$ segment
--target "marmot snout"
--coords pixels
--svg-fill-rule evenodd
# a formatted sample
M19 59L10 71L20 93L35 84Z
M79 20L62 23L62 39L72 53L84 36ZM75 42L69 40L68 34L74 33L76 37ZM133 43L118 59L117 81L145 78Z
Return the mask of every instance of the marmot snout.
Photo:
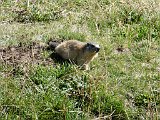
M90 61L91 61L96 57L98 56L98 51L99 53L100 48L98 44L88 43L82 42L75 40L68 40L70 41L66 41L61 43L55 47L55 52L59 55L64 59L68 60L75 64L77 64L77 65L82 67L82 68L87 70L89 69L89 65Z

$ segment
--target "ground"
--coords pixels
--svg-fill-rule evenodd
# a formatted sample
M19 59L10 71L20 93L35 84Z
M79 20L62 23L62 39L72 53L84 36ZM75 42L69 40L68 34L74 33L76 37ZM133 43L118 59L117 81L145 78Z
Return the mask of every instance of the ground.
M64 0L52 1L48 0L30 1L11 1L0 1L0 87L0 118L9 120L26 119L32 120L32 119L79 120L86 120L90 119L97 120L105 119L110 120L136 120L159 120L160 118L160 31L160 4L159 0L136 0L138 1L126 0ZM99 53L99 57L93 60L90 66L92 68L88 71L81 70L75 65L70 64L66 62L61 63L52 58L53 50L47 49L47 45L50 40L63 41L74 39L86 42L95 42L100 44L101 49Z

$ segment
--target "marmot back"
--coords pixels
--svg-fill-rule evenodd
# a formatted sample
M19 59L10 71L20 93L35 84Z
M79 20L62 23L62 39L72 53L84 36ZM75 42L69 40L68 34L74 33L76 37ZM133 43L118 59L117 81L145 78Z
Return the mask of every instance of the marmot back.
M70 60L71 62L83 67L84 69L88 69L88 65L91 60L95 57L96 57L96 56L100 49L99 45L91 43L88 43L82 42L75 40L70 40L68 41L62 42L61 44L57 45L56 49L55 47L55 52L63 58L63 59Z

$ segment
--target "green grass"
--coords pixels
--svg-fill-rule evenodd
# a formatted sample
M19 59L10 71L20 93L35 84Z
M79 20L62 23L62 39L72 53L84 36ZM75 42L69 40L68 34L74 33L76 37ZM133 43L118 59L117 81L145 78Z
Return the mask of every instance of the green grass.
M0 3L0 47L5 47L19 44L20 43L28 44L33 41L46 43L51 39L65 40L74 39L81 41L88 41L100 43L101 49L99 55L91 64L91 71L85 71L79 70L76 66L65 63L61 64L57 63L56 66L33 65L29 64L27 67L27 73L24 69L26 65L22 64L17 66L0 63L0 118L3 120L19 120L17 119L28 120L37 119L44 120L48 119L55 120L86 120L91 119L136 120L140 120L144 119L149 120L160 120L160 7L159 0L145 0L141 1L135 0L131 1L123 0L63 0L52 1L48 0L41 0L33 2L24 0L17 2L9 0ZM51 54L44 51L44 58Z

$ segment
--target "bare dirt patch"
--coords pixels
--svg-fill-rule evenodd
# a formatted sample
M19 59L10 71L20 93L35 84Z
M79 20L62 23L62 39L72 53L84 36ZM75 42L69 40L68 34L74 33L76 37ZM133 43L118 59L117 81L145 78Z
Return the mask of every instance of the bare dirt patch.
M14 66L22 64L22 65L29 64L38 64L49 65L53 65L54 61L49 57L45 57L43 53L46 51L47 52L48 52L47 47L46 45L42 45L41 43L37 43L33 42L28 45L27 45L20 43L19 45L15 46L10 46L6 48L0 48L0 63L2 63L8 65L14 65Z

